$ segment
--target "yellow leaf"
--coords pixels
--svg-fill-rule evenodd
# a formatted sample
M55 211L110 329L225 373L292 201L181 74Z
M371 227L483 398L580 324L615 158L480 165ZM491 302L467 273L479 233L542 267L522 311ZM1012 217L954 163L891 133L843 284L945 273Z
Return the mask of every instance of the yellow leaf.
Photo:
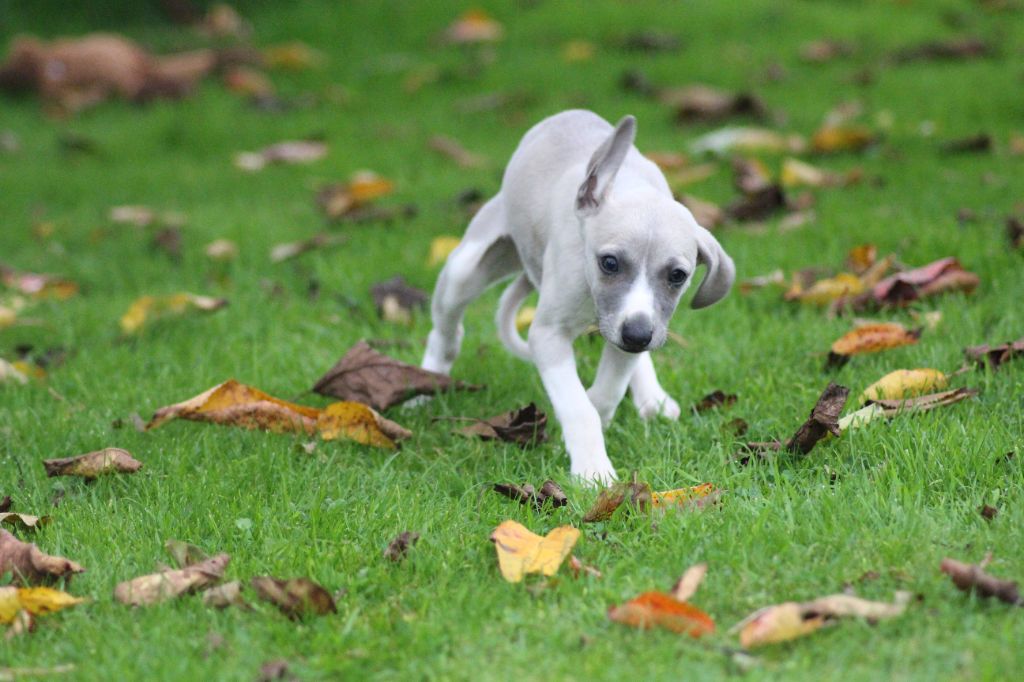
M596 51L595 45L591 42L584 40L573 40L568 42L563 46L562 53L563 60L570 63L588 61L592 59Z
M28 378L12 364L0 358L0 385L10 382L20 384L27 384Z
M701 506L701 501L713 493L717 492L715 486L711 483L706 483L691 487L652 493L652 506L656 508L674 506L682 507Z
M536 535L520 524L510 519L500 524L490 536L496 547L501 573L506 580L513 583L520 582L527 573L540 573L548 577L554 574L571 551L580 535L579 530L570 526L563 526L553 529L548 535L543 537Z
M743 648L748 648L785 641L804 636L821 628L826 622L823 615L811 615L806 618L802 604L794 602L787 602L762 609L747 619L740 632L740 642Z
M891 372L869 386L860 396L860 403L870 400L887 399L899 399L919 395L937 390L944 389L948 383L948 379L944 373L938 370L929 368L898 370Z
M536 308L531 306L527 306L520 309L516 316L515 323L517 329L520 333L524 333L529 328L533 321L536 312Z
M293 71L300 71L321 65L324 60L323 55L302 42L293 42L269 47L263 50L264 63L271 68L280 68Z
M858 151L876 142L876 136L871 130L863 126L850 125L830 126L826 125L814 133L811 140L812 149L817 152L828 153L847 151Z
M872 353L901 346L916 344L920 336L920 330L909 330L897 323L877 323L864 325L854 329L838 339L831 346L832 353L839 356L848 356L867 353Z
M361 403L350 401L332 403L322 411L317 420L317 427L323 440L333 440L344 437L366 445L394 449L396 440L408 437L412 434L397 424L383 417L373 409Z
M450 253L459 245L461 239L451 236L440 236L431 241L427 265L430 267L434 267L445 262Z
M0 623L11 623L19 611L25 610L34 615L47 614L85 602L85 599L72 596L62 591L45 587L23 588L11 587L0 587Z
M227 300L182 292L166 296L143 296L133 302L120 321L121 330L126 334L133 334L137 332L149 321L155 319L182 315L191 309L207 312L215 311L227 305Z
M819 280L806 289L802 289L798 286L794 286L784 297L788 300L797 300L801 302L819 305L826 305L843 296L860 294L864 289L861 279L851 274L841 273L834 277Z

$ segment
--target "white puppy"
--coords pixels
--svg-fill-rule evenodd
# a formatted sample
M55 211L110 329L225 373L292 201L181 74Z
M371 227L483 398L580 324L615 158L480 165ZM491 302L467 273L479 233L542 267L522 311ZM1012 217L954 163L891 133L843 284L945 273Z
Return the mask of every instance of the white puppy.
M432 301L433 324L422 367L447 374L459 352L463 336L462 318L467 305L491 284L520 272L502 296L496 319L500 337L511 352L535 364L562 428L573 474L596 482L615 479L615 471L607 454L602 433L628 388L642 417L660 415L676 420L681 408L660 386L648 351L664 344L669 320L701 263L708 270L692 302L693 309L709 306L726 296L735 278L734 264L715 238L696 222L689 210L675 200L661 171L633 147L637 122L629 115L614 127L590 111L568 110L541 121L525 135L506 168L500 191L474 216L459 246L451 254L438 280ZM578 375L572 345L574 339L595 322L606 342L593 386L586 391ZM515 330L515 315L532 289L540 291L537 309L526 343Z

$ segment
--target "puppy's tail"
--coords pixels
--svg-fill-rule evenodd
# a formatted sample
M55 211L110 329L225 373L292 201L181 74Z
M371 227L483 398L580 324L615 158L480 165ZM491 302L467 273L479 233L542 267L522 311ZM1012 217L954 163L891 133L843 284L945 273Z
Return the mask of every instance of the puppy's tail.
M522 359L529 361L533 359L528 344L520 335L516 327L516 316L519 309L525 299L534 288L524 272L519 275L506 289L501 296L495 319L499 338L509 351Z

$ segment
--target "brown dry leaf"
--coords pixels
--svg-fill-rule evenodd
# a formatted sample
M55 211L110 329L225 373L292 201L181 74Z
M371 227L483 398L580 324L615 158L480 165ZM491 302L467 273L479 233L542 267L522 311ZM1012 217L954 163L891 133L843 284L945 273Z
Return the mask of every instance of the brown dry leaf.
M817 130L811 138L811 150L818 153L831 153L863 150L877 141L877 137L872 130L864 126L851 124L843 125L826 125Z
M269 68L278 68L293 71L301 71L320 66L325 62L324 54L300 41L295 41L265 48L262 52L263 61Z
M727 394L720 390L715 390L705 396L693 405L691 409L698 413L721 407L729 407L735 404L737 398L736 394Z
M671 33L649 29L632 33L624 37L622 41L622 47L626 50L645 53L674 52L682 48L682 43L677 35Z
M45 615L86 602L84 598L75 597L62 591L46 587L21 588L9 587L0 587L0 623L11 623L19 611L24 611L33 615Z
M899 616L904 612L912 596L909 592L896 592L892 603L875 602L844 594L836 594L802 603L788 602L763 608L749 616L734 627L732 631L739 630L741 644L745 649L791 640L811 633L841 617L859 617L872 621Z
M474 424L458 430L459 434L472 437L478 437L484 440L497 440L515 443L522 447L532 447L546 440L547 415L532 402L526 406L485 419L476 420Z
M299 679L290 674L288 661L281 659L278 659L265 662L261 665L257 682L271 682L274 680L296 680Z
M918 61L958 60L978 58L992 55L994 51L991 45L980 39L969 37L962 37L939 41L930 41L915 46L903 48L893 53L891 58L897 63L904 63Z
M964 270L956 258L948 257L912 270L901 272L886 278L875 284L863 304L873 304L883 307L904 305L912 301L949 291L963 291L970 294L977 287L980 281L976 274Z
M353 174L347 182L330 184L323 187L316 193L316 202L326 216L332 220L356 216L359 209L366 207L373 201L394 191L394 182L368 170L362 170Z
M49 523L51 519L48 515L40 517L31 515L9 512L0 512L0 525L5 525L23 530L35 530Z
M204 606L214 607L220 609L226 608L233 605L243 608L249 608L248 604L241 595L242 583L237 580L233 580L223 584L212 587L204 591L202 599Z
M159 603L192 592L203 589L219 581L231 557L222 552L202 562L181 569L169 570L142 576L118 584L114 591L114 597L122 603L134 606L143 606Z
M798 135L786 135L769 129L742 127L726 127L701 136L690 144L689 149L692 154L699 155L708 153L722 156L734 153L749 153L789 151L795 153L803 152L807 145L806 140Z
M902 413L919 412L927 411L959 402L977 395L978 391L967 388L958 388L951 390L904 399L878 400L869 400L870 404L879 406L882 410L881 415L889 417Z
M469 151L458 141L450 137L439 135L433 135L427 143L430 149L453 161L461 168L473 169L486 167L489 163L488 159L483 155Z
M236 154L234 160L235 166L241 170L252 172L259 171L271 164L300 164L309 163L322 159L327 155L328 147L325 142L313 140L301 140L299 141L287 141L274 144L256 152L243 152Z
M338 246L346 242L347 238L343 235L339 235L328 233L319 233L307 239L294 242L276 244L270 249L270 262L278 263L295 258L310 251Z
M402 324L411 324L414 311L425 309L429 300L429 294L408 284L403 276L399 275L387 280L372 285L370 292L375 304L379 316L386 321Z
M222 76L222 81L226 89L234 94L259 100L272 98L275 93L275 89L270 79L261 71L245 65L239 65L226 69Z
M903 346L917 344L923 328L909 330L899 323L874 323L857 327L833 342L826 364L826 369L833 367L841 366L847 362L851 356L878 352Z
M22 542L4 529L0 529L0 576L9 573L13 575L13 581L17 584L33 584L43 582L51 582L59 578L70 578L73 574L85 572L79 564L64 558L43 554L34 544Z
M221 298L215 298L183 292L165 296L143 296L134 301L129 308L120 319L120 326L123 333L128 334L135 334L145 325L154 320L180 316L192 310L206 312L212 312L220 309L228 305L228 300Z
M493 490L524 505L530 504L534 505L536 509L540 510L546 502L550 501L553 508L561 507L567 505L567 498L563 490L553 480L546 480L538 491L530 484L519 485L510 483L501 483L493 485Z
M77 294L79 289L77 283L54 275L20 272L0 264L0 281L3 285L20 293L35 298L51 298L59 300L65 300Z
M266 576L252 577L251 584L261 598L273 604L285 615L295 621L310 614L321 615L338 612L333 597L325 588L307 578L295 578L284 580Z
M841 187L856 183L862 178L862 172L856 169L845 173L840 173L819 168L798 159L790 157L784 160L780 177L781 184L786 188L805 187Z
M501 24L482 10L474 9L466 12L460 16L451 24L447 28L441 37L444 42L452 44L472 44L494 42L500 40L503 34L503 28Z
M643 593L635 598L621 605L608 608L608 618L613 621L643 629L647 629L657 626L695 638L715 632L715 625L713 619L700 609L664 593L652 591Z
M990 366L993 370L997 370L1005 363L1024 355L1024 337L1015 341L993 346L986 344L966 348L964 352L967 359L974 362L980 367Z
M151 430L174 418L239 426L244 428L286 432L298 431L311 434L316 431L320 410L280 400L258 390L230 379L187 401L157 409L145 430Z
M663 172L679 170L689 166L690 162L686 155L678 152L670 151L650 151L643 153L645 157L656 164Z
M570 526L563 526L555 528L544 537L534 534L516 521L506 520L493 531L490 538L495 544L501 573L508 582L520 582L527 573L540 573L546 576L554 575L562 563L570 553L580 534L579 530Z
M725 218L725 213L721 207L712 202L701 199L692 195L684 194L679 197L679 202L689 209L697 223L701 226L709 230L713 230L722 224Z
M652 508L659 509L679 508L684 509L702 509L716 503L723 492L711 483L704 483L699 485L690 487L651 493Z
M0 513L4 513L9 511L12 507L12 498L8 495L4 495L0 500Z
M762 100L753 94L744 92L734 93L700 84L676 88L665 88L658 91L657 96L660 102L674 109L677 123L709 123L718 122L736 116L747 116L757 119L763 119L767 114L767 108Z
M124 449L110 447L102 450L73 457L45 460L43 462L48 477L63 476L77 476L88 479L93 479L99 476L112 473L134 473L141 469L143 464L132 457L130 453Z
M383 557L393 562L399 562L403 560L411 548L417 543L420 538L420 534L412 531L404 531L393 539L383 553Z
M708 567L707 563L699 563L687 569L673 587L670 593L673 598L680 602L686 602L694 595L706 575Z
M582 563L578 558L573 555L570 555L568 565L573 577L578 579L580 576L585 575L598 579L603 577L601 571L591 566Z
M941 149L944 153L951 154L956 154L986 152L991 152L994 148L994 142L992 136L986 133L980 133L975 135L948 141L942 145Z
M342 436L362 444L391 449L395 449L398 441L411 437L412 432L384 417L368 406L359 402L346 401L329 404L319 415L316 425L323 440L335 440Z
M948 558L944 558L940 565L940 570L949 576L959 590L967 592L975 591L982 598L994 597L1003 602L1017 606L1024 606L1024 599L1020 595L1016 581L998 579L983 571L985 562L981 565L972 565Z
M799 51L800 57L803 61L811 63L825 63L841 57L845 57L853 54L855 50L852 44L840 41L827 39L820 39L807 42L801 45Z
M626 500L628 495L630 506L641 511L647 510L653 503L653 495L649 484L638 481L634 472L633 481L621 481L601 491L596 501L583 517L582 522L587 523L607 520Z
M1021 250L1024 245L1024 220L1013 216L1006 218L1006 234L1011 248L1015 250Z
M806 422L801 426L789 441L785 444L785 448L791 452L805 455L809 453L817 443L829 433L835 436L842 435L837 422L848 396L849 388L830 382L819 398Z
M477 387L454 381L448 376L428 371L394 359L377 352L364 341L360 341L347 352L312 388L318 394L345 400L353 400L367 404L378 410L383 410L417 395L429 395L452 388L476 391Z

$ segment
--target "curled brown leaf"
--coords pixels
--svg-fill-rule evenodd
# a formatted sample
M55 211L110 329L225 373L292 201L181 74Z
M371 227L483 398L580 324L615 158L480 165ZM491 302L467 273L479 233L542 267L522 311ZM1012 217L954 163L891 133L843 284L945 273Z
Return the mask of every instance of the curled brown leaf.
M6 530L0 528L0 575L11 573L16 584L37 584L51 582L59 578L69 578L74 574L81 573L85 570L78 564L65 558L47 555L40 551L36 545L21 541Z
M77 476L88 479L93 479L104 474L115 473L135 473L143 467L142 463L134 459L128 451L120 448L106 448L101 450L74 457L44 460L43 464L49 477L62 476Z

